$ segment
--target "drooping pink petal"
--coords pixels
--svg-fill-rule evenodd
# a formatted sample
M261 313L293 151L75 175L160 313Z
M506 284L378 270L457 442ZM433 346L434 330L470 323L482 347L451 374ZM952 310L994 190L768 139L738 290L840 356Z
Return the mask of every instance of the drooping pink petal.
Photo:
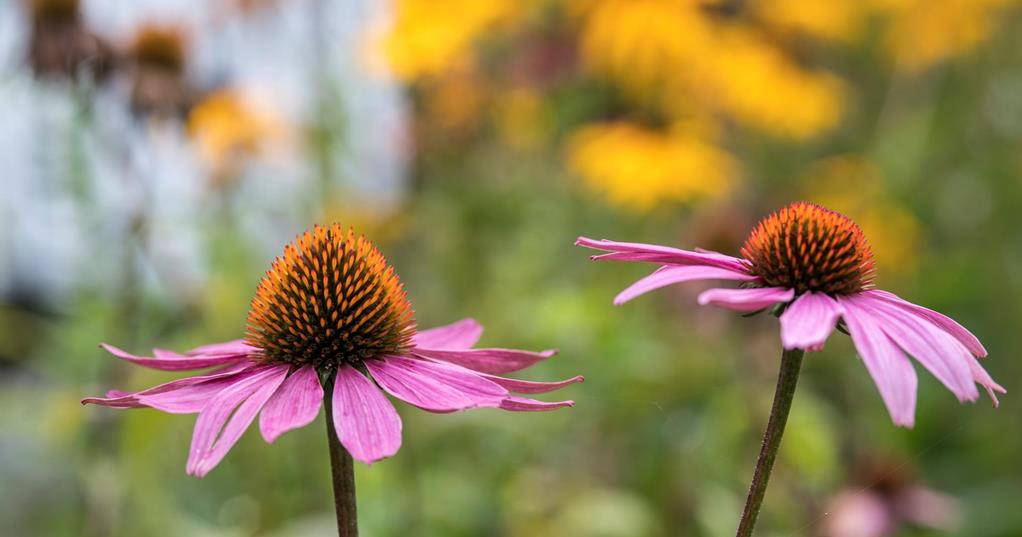
M785 349L799 348L811 351L816 351L822 349L825 342L834 329L843 309L837 301L825 293L806 292L791 303L780 317L781 338L782 344Z
M395 356L388 356L381 359L367 360L365 364L374 379L390 394L408 403L429 411L440 412L448 412L477 407L497 407L503 399L508 396L508 391L499 385L469 370L455 365Z
M542 382L511 379L494 375L484 374L480 375L503 387L510 392L517 393L525 393L529 394L546 393L557 390L575 383L580 383L584 381L584 377L580 375L562 381L552 382Z
M584 237L579 237L575 244L581 246L606 251L612 253L594 256L593 260L613 260L651 262L664 264L716 266L741 272L748 272L748 266L745 260L717 253L696 252L656 245L638 243L618 242L606 240L596 240Z
M794 290L775 287L766 287L764 288L748 288L728 289L718 288L705 291L699 295L698 302L701 306L710 304L742 312L751 312L766 308L778 303L790 301L794 296Z
M887 335L902 349L917 360L961 401L975 401L979 395L969 367L970 353L960 342L916 313L896 306L886 301L870 296L862 296L857 300L861 307L870 309L874 317Z
M950 334L963 344L972 354L978 357L987 357L987 351L975 335L954 320L938 312L907 301L896 295L887 291L879 290L869 290L861 294L871 296L885 300L905 309L909 310L921 316Z
M205 345L192 349L185 354L190 355L211 355L234 354L250 354L259 350L258 348L246 343L244 339L238 339L229 341Z
M547 402L531 399L512 396L503 400L500 405L500 409L519 412L542 411L547 411L565 407L573 407L575 403L571 400L552 402Z
M187 357L181 357L147 358L134 355L108 344L101 344L103 348L115 356L126 361L142 366L165 371L177 371L201 369L228 364L248 359L248 355L240 354Z
M333 416L327 419L332 419L340 441L355 460L369 464L395 454L401 446L402 422L393 406L382 392L373 382L349 365L343 365L337 372L332 398L333 408Z
M1008 393L1002 386L995 382L980 364L976 358L970 355L969 357L969 367L974 381L978 383L985 388L995 407L999 407L999 401L995 392L1003 394Z
M484 327L472 318L467 318L448 325L418 332L413 336L412 343L417 347L443 349L467 349L476 344L481 336Z
M280 365L269 368L271 372L257 387L253 393L240 404L223 429L219 437L208 453L203 456L194 469L193 474L198 477L203 477L219 463L239 439L255 418L258 413L286 378L290 365Z
M639 280L617 295L612 302L616 305L620 305L642 294L668 285L697 280L706 280L719 279L745 281L755 281L757 277L746 272L723 268L715 266L676 266L666 265L659 268L650 275Z
M206 466L202 463L211 453L220 434L232 413L245 401L275 376L279 376L281 381L287 372L288 366L270 366L253 368L235 377L236 381L210 398L198 417L195 426L186 470L188 474L197 475ZM271 396L272 392L265 397Z
M267 402L260 414L260 431L266 442L271 443L282 434L290 430L302 427L312 422L318 414L324 394L318 375L312 366L306 365L293 372Z
M912 427L914 423L914 415L918 380L915 372L909 360L884 332L881 326L868 309L860 306L856 296L838 299L845 309L844 317L854 344L866 367L877 387L894 423L899 426Z
M234 376L256 364L249 362L241 362L220 368L207 374L179 379L134 393L114 390L108 391L105 398L84 398L81 404L94 404L116 408L137 408L150 407L167 412L176 413L191 413L200 411L210 395L226 384L211 384L216 381L225 380L227 384L234 382Z
M494 374L510 373L524 369L533 365L556 354L554 350L538 352L496 348L459 350L455 349L438 349L416 348L411 352L419 356L439 361L452 363L478 372Z

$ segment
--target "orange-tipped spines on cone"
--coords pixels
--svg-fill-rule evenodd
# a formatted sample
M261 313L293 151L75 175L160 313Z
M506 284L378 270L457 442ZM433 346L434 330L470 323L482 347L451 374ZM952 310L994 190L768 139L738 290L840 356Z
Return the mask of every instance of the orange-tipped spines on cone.
M356 364L370 358L401 354L409 348L415 331L414 313L401 282L382 254L365 238L335 224L328 227L317 226L297 237L274 262L260 283L251 304L247 325L246 342L261 349L268 361L331 367L345 363Z
M875 264L870 247L862 231L856 223L842 214L808 202L796 202L764 218L752 231L742 247L742 254L751 265L751 272L760 277L770 286L794 289L799 294L809 291L822 292L832 295L849 295L871 288L875 275Z

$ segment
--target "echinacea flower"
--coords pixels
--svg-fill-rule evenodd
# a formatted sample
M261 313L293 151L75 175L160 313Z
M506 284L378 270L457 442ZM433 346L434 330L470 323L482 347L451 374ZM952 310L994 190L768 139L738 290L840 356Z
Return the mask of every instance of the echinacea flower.
M976 360L988 354L978 339L969 331L945 315L907 301L889 292L873 288L875 266L870 248L858 225L843 215L811 203L797 202L764 218L746 239L741 258L704 250L689 251L662 246L579 238L576 244L610 253L593 256L597 260L654 262L662 266L621 292L613 302L619 305L649 291L672 284L698 280L730 280L742 283L738 288L712 288L700 294L697 301L747 313L770 309L779 314L781 342L785 349L820 350L835 327L849 333L895 424L913 426L918 379L909 354L963 402L976 400L979 395L976 384L982 385L997 406L996 392L1005 393Z
M327 405L340 442L353 458L368 464L395 454L401 445L401 419L383 392L430 412L444 413L479 407L490 407L513 411L539 411L574 405L572 401L543 402L511 394L546 393L583 380L581 376L558 382L521 381L497 376L523 369L553 355L554 351L536 352L495 348L473 349L483 328L471 318L432 330L417 331L411 306L395 271L369 241L336 225L307 230L278 257L259 285L251 304L245 339L203 346L184 354L155 349L153 357L139 357L108 345L103 347L117 357L141 366L168 371L216 369L133 393L111 392L102 398L87 398L83 402L118 408L148 407L171 413L198 413L187 464L187 473L202 477L218 464L257 416L262 437L270 443L286 431L310 424L317 416L326 390L332 392Z

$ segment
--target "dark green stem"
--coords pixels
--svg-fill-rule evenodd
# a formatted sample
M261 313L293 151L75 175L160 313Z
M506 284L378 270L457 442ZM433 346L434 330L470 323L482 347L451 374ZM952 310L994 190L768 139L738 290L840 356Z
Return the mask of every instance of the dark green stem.
M764 498L771 472L780 444L788 417L796 388L804 353L801 349L783 351L780 369L771 412L745 505L737 532L736 537L751 537Z
M323 399L325 406L325 416L330 456L334 499L339 537L358 537L356 496L353 459L346 449L340 443L333 421L332 395L333 389L331 381Z

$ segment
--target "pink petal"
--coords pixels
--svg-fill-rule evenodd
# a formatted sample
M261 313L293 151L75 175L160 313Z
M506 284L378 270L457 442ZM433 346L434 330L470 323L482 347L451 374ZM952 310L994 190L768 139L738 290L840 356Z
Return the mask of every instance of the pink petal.
M484 328L474 319L466 318L449 325L418 332L413 338L412 342L414 346L427 348L450 349L468 349L477 343Z
M613 260L650 262L679 265L694 265L715 266L741 272L749 272L746 262L741 259L717 253L696 252L656 245L637 243L618 242L606 240L596 240L583 237L579 237L574 244L585 247L611 252L607 254L593 256L593 260Z
M579 375L572 378L556 382L540 382L511 379L494 375L480 374L485 378L503 387L509 392L534 394L537 393L546 393L557 390L575 383L580 383L584 381L584 377Z
M870 309L884 331L895 343L919 362L961 401L975 401L979 395L968 364L972 357L968 350L957 340L916 313L896 306L886 301L870 296L862 296L858 301L862 307Z
M170 371L193 370L228 364L234 362L247 359L249 355L239 354L195 357L179 357L181 356L158 358L145 358L134 355L108 344L101 344L103 348L118 358L146 367L161 370Z
M498 407L501 401L508 396L508 391L495 383L471 371L454 365L394 356L388 356L378 360L367 360L365 364L373 377L388 393L408 403L429 411L440 412L448 412L477 407Z
M198 417L193 434L187 467L187 473L201 477L207 473L222 457L238 438L230 439L235 434L239 437L265 402L269 398L286 376L289 366L281 365L255 368L238 375L235 382L210 398ZM248 399L258 393L259 397L251 404L245 405ZM228 425L228 419L236 408L238 410ZM225 447L219 448L225 440L231 441ZM217 439L223 429L223 437L218 443ZM272 390L262 390L267 386L272 386ZM244 407L245 413L240 409L238 405ZM215 456L215 461L209 463Z
M193 349L187 352L188 355L212 355L235 354L250 354L260 349L246 343L243 338L230 341L205 345Z
M200 411L210 395L226 385L218 381L222 380L229 384L235 381L234 376L255 365L251 362L243 362L224 367L207 374L179 379L134 393L112 390L108 392L106 398L84 398L81 404L95 404L117 408L136 408L151 407L162 411L174 413L191 413Z
M785 349L801 348L811 351L817 351L823 348L824 343L834 329L843 309L837 301L825 293L806 292L789 305L785 311L780 317L781 337L782 344Z
M412 352L416 355L457 365L483 373L500 374L518 371L533 365L556 354L554 350L535 352L499 348L459 350L455 349L435 349L415 348Z
M616 305L620 305L644 293L672 284L696 280L717 279L752 281L759 278L748 273L714 266L676 266L666 265L659 268L650 275L639 280L616 296L613 302Z
M854 344L876 385L895 424L907 427L913 427L917 385L917 376L909 360L884 332L878 320L871 313L869 309L861 306L855 297L847 297L839 300L845 309L844 317Z
M521 412L526 411L548 411L566 407L573 407L575 403L570 400L554 402L547 402L524 398L511 396L503 400L499 407L504 410Z
M400 447L401 441L402 422L393 406L382 392L366 377L349 365L345 365L338 369L332 396L333 406L333 419L338 438L354 459L370 464L381 459L394 455Z
M260 414L260 431L266 442L271 443L284 432L305 426L313 421L319 412L324 393L317 372L312 366L307 365L300 368L289 376L268 401Z
M1007 393L1005 389L993 380L990 376L974 357L969 355L969 365L972 376L975 381L985 388L995 407L999 407L999 401L995 393L996 392L1003 394Z
M988 353L976 336L952 319L938 312L907 301L890 292L879 290L869 290L861 294L876 297L892 303L900 307L911 311L921 316L950 334L963 344L972 354L978 357L986 357Z
M771 287L766 288L726 289L710 289L699 295L698 302L701 306L710 304L742 312L752 312L769 307L777 303L790 301L794 296L794 291L790 289Z

